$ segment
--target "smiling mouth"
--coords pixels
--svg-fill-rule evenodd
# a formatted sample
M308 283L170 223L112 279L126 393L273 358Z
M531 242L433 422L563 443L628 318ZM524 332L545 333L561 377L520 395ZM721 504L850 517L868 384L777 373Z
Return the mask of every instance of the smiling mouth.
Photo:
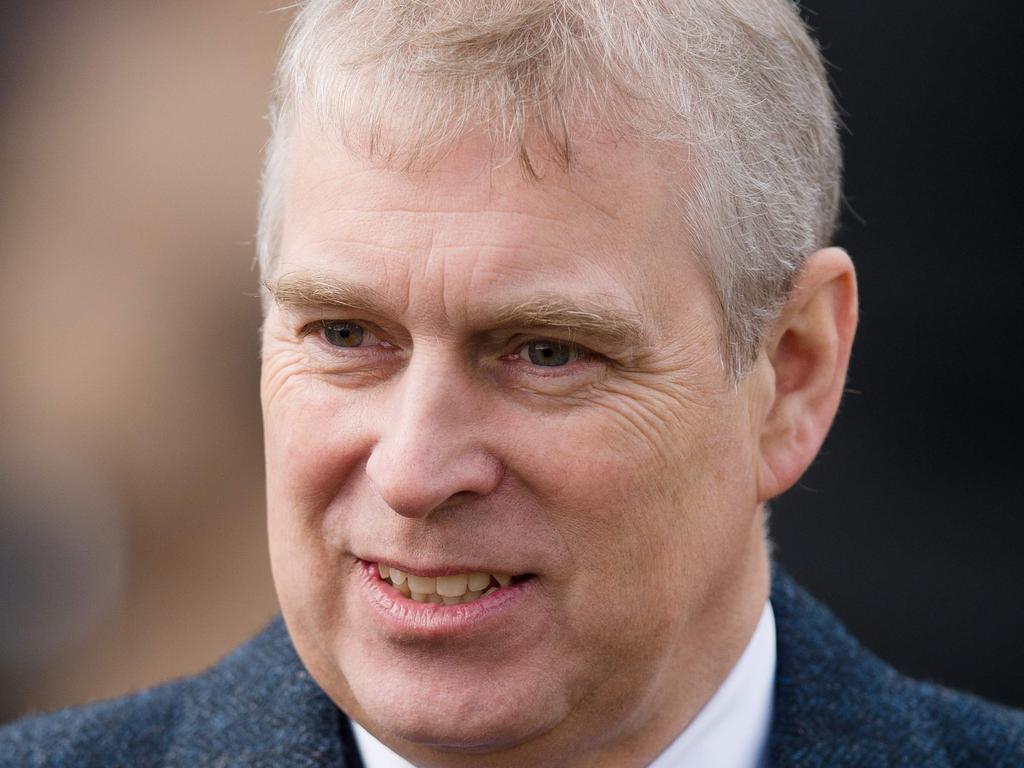
M506 574L479 572L456 574L433 577L417 576L377 562L376 567L382 580L387 583L404 596L418 602L442 605L457 605L471 602L527 579L530 575L520 576L511 576Z

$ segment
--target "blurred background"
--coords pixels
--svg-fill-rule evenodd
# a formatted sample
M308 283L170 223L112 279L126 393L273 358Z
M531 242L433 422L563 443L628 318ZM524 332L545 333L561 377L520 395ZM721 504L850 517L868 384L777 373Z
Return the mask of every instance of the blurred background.
M263 118L276 52L289 18L272 0L178 0L168 4L129 0L2 3L4 23L0 25L0 466L0 719L115 694L201 669L261 627L276 611L265 543L257 333L260 317L252 259L260 154L268 126Z
M262 626L277 611L266 557L256 332L260 315L252 260L261 147L266 137L265 107L276 53L290 16L263 0L184 0L162 4L121 0L0 2L0 440L0 719L110 696L202 669ZM797 488L774 505L773 532L779 559L872 649L905 671L1024 707L1024 516L1019 491L1023 419L1020 390L1022 255L1018 237L1020 152L1011 105L1021 86L1022 13L1013 4L815 0L802 4L826 51L846 118L847 206L839 239L859 264L863 315L846 400L823 455Z

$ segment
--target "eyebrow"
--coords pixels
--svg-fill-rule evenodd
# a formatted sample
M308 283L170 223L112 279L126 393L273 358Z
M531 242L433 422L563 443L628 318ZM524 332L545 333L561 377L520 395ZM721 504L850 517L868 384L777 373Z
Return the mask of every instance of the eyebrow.
M499 306L492 313L494 327L555 328L576 334L603 339L618 346L627 346L646 347L646 336L643 323L637 313L610 306L608 298L596 299L570 299L559 294L544 293L525 300Z
M290 275L286 274L274 281L265 280L263 285L277 304L287 308L312 307L336 308L363 311L381 312L386 305L383 296L369 287L325 276L313 275Z
M488 329L519 328L525 329L540 328L557 329L567 333L602 340L619 348L632 348L635 355L649 347L645 325L638 313L611 305L612 299L606 296L571 298L557 293L543 292L526 298L489 304L484 307ZM278 304L291 308L318 307L385 313L388 303L381 294L370 287L326 276L308 275L285 275L275 281L265 281L264 286Z

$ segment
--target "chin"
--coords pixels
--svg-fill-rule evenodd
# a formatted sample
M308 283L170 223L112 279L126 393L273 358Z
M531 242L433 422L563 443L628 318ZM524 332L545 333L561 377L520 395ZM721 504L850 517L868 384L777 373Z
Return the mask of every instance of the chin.
M422 746L451 751L478 753L507 749L536 738L556 726L567 714L558 704L558 697L541 682L522 679L522 670L498 670L489 665L464 667L446 660L431 664L420 661L404 662L393 657L387 666L363 662L362 668L374 670L364 675L358 670L345 670L350 691L366 721L362 724L383 739L393 738ZM503 671L513 672L511 680Z
M460 719L442 715L430 716L422 712L410 711L399 711L374 705L365 708L367 719L363 726L376 733L384 742L392 739L444 751L480 754L509 749L530 741L543 734L546 729L538 724L525 721L521 712L514 719L494 717L488 714L469 722Z

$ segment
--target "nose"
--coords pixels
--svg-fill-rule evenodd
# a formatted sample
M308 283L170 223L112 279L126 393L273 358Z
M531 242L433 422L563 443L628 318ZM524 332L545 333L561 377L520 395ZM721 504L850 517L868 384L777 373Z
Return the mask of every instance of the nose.
M419 362L412 359L388 394L383 411L377 415L380 425L379 437L367 461L366 473L374 489L393 511L406 517L425 517L431 513L490 493L499 485L504 470L501 464L486 447L487 426L471 384L441 361Z

